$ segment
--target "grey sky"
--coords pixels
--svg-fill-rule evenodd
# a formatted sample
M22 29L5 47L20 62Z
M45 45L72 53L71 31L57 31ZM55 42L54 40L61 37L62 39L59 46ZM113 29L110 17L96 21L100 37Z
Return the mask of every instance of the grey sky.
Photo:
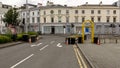
M28 0L28 3L36 4L37 6L37 3L43 3L41 4L45 5L47 1L51 1L55 3L56 4L60 4L65 5L66 4L70 6L71 4L71 6L75 6L79 5L84 4L87 2L90 4L99 4L100 1L102 1L104 5L105 4L112 4L114 2L119 1L117 0ZM20 6L21 5L27 2L25 1L27 0L0 0L0 2L4 3L2 4L15 5Z

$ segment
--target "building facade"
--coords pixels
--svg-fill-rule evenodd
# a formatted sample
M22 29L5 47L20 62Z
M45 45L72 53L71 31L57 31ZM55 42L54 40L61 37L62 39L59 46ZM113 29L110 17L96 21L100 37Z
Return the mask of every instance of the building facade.
M102 34L112 34L110 33L119 34L120 32L120 8L116 5L115 4L109 5L103 5L101 1L99 4L89 4L87 3L83 5L77 6L78 7L63 5L65 6L60 5L56 5L52 3L53 4L48 4L45 6L40 7L40 22L42 25L41 29L43 34L61 34L65 33L63 34L69 33L67 34L72 33L80 33L81 31L82 22L84 22L86 20L92 20L94 22L95 26L95 34L101 33ZM90 33L90 28L85 28L85 32L86 30L89 31L85 33ZM114 24L115 27L110 27L111 24Z
M4 18L4 14L11 8L13 7L9 5L2 4L2 2L0 2L0 34L4 34L6 31L5 24L2 19Z
M27 25L29 24L31 25L30 30L33 31L40 31L44 34L66 34L77 33L81 33L81 29L82 23L86 20L92 20L94 22L95 26L95 34L120 34L120 8L118 4L118 2L116 2L110 5L105 5L101 2L98 4L88 4L88 2L85 4L78 6L71 6L55 4L52 2L50 2L48 1L46 6L42 6L31 8L28 9L30 10L22 10L21 13L21 17L22 21L26 21ZM85 32L86 34L92 32L89 30L91 29L86 27L85 30ZM89 22L88 24L85 25L89 25Z

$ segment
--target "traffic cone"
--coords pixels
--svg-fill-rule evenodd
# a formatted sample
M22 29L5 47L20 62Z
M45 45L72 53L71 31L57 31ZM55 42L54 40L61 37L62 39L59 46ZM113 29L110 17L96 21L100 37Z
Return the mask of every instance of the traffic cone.
M97 44L100 45L100 40L98 38Z

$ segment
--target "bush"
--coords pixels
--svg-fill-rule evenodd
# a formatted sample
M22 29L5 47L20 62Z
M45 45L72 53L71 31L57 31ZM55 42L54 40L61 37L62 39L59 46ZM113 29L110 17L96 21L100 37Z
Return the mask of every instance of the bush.
M21 33L22 34L17 34L17 40L20 40L18 41L22 40L22 38L23 34Z
M36 32L28 32L29 35L38 35L38 33Z
M13 41L12 40L10 37L6 36L0 35L0 43L5 43Z

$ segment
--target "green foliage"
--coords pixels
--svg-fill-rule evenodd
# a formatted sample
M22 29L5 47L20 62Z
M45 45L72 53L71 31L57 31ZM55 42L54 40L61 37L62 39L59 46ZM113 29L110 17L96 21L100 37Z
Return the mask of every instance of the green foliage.
M19 33L21 34L17 34L17 39L18 41L22 40L22 37L24 33Z
M3 20L4 21L6 25L10 25L10 24L14 26L18 26L20 21L21 20L18 20L19 13L17 12L15 8L10 8L12 9L9 9L7 13L5 13Z
M38 35L38 33L36 32L28 32L29 35Z
M0 44L3 43L11 42L12 40L10 37L2 35L0 35Z

